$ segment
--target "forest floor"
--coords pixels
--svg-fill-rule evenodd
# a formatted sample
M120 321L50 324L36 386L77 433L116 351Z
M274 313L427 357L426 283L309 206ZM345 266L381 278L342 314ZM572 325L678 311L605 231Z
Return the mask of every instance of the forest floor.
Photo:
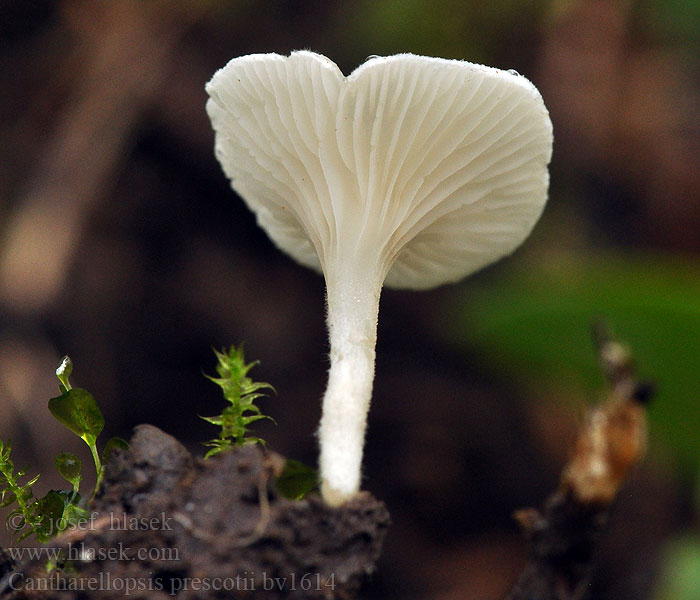
M353 598L364 579L373 572L390 522L386 506L365 492L341 508L328 508L316 494L301 500L288 500L278 495L273 484L280 457L254 446L244 446L205 460L196 460L177 440L151 425L137 426L128 451L115 452L107 464L104 483L93 505L91 517L84 525L58 536L37 556L24 561L6 562L1 583L0 598L121 598L127 595L156 600L176 596L181 599L225 597L242 598ZM46 562L61 563L64 567L47 573Z

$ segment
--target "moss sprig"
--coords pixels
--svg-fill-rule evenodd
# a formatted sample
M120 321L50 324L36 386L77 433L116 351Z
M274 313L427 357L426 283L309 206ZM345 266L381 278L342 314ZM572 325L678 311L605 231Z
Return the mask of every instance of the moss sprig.
M232 447L259 443L265 445L265 441L256 436L250 435L249 427L253 422L263 419L274 420L269 416L262 413L255 401L268 395L263 390L275 390L269 383L255 381L248 376L249 371L258 364L258 360L246 364L242 344L237 347L232 345L228 351L214 351L217 358L216 370L218 377L205 376L220 387L228 404L219 416L201 417L206 421L220 428L219 436L203 444L211 448L205 455L205 459Z

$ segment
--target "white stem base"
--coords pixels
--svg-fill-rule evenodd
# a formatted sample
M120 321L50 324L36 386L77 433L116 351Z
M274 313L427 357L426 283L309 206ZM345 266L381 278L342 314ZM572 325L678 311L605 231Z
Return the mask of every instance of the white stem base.
M336 506L344 503L357 494L360 487L361 466L366 424L373 385L378 308L381 283L367 281L353 282L346 278L340 286L328 278L328 322L331 348L330 355L331 363L328 385L323 401L321 424L319 429L321 490L324 500L330 505Z

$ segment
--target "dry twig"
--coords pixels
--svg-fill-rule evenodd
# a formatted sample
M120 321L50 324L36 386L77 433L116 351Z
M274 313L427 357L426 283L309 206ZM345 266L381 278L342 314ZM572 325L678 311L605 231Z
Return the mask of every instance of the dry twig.
M651 387L635 378L633 364L626 348L609 336L601 324L594 329L601 366L612 387L607 401L590 411L574 446L572 457L563 471L559 488L546 502L542 510L524 509L515 514L531 543L529 561L508 600L580 600L586 597L595 550L607 522L610 510L619 489L631 467L641 459L645 452L647 436L645 405L651 397Z

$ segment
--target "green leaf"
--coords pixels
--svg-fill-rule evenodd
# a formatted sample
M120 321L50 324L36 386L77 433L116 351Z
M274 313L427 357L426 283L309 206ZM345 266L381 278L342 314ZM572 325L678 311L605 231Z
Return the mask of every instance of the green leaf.
M81 525L85 525L90 519L90 511L84 506L86 503L85 499L78 494L75 498L71 493L71 499L64 504L63 511L63 517L60 522L61 527L61 531Z
M286 460L284 469L280 476L276 479L276 487L281 496L293 500L299 500L303 498L311 492L317 487L319 480L318 474L316 470L299 461L289 459Z
M96 439L104 427L104 418L96 402L90 393L83 389L73 388L60 396L49 400L49 409L55 418L78 436L85 440L88 445L94 445Z
M102 454L102 459L103 463L107 461L110 455L115 449L128 450L129 446L127 442L123 439L118 437L112 437L107 441Z
M222 439L214 439L204 443L204 445L211 448L211 449L206 452L204 456L205 459L209 458L233 447L233 444L231 440L227 438Z
M65 504L65 500L59 492L55 490L51 490L42 498L37 501L34 513L36 516L36 523L34 527L38 541L44 543L59 533L62 525L61 520L63 516Z
M74 454L67 452L60 452L55 459L55 465L60 475L73 485L76 490L81 479L82 460Z
M3 490L2 495L0 502L0 508L8 507L16 501L16 496L13 492L5 493L9 490Z
M27 482L24 486L24 487L28 488L33 485L37 482L41 474L37 474ZM25 473L27 469L25 468L22 472L23 475Z
M69 492L59 491L59 494L68 494L69 498L64 498L65 502L63 516L61 522L62 530L72 527L87 523L90 517L90 512L86 507L87 503L85 499L78 494L73 494Z

